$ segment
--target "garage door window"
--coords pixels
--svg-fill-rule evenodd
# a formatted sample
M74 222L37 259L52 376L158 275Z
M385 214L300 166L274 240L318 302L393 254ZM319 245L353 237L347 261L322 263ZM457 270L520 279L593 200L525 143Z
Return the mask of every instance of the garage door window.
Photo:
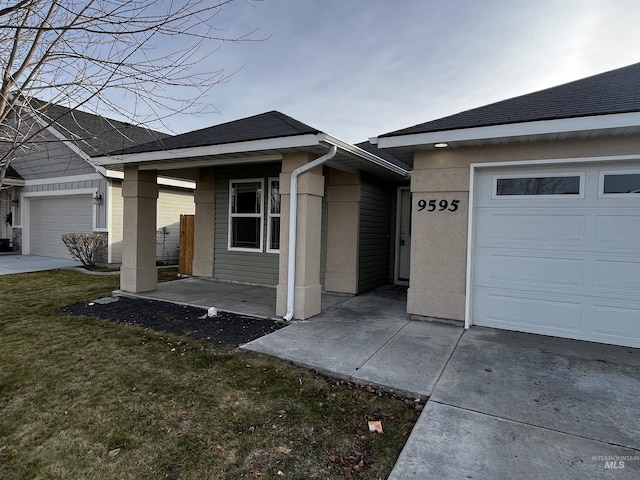
M544 176L498 176L494 177L494 187L495 197L522 196L548 196L552 195L571 196L577 196L581 195L581 188L583 181L583 176L579 175L561 176L548 175Z
M602 191L605 195L634 194L640 194L640 173L630 173L608 174L603 174Z

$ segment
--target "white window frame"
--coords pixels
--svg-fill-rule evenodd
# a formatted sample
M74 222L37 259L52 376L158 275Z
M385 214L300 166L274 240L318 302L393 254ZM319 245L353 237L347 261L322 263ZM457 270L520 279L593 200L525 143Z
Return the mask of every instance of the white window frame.
M629 170L599 170L598 193L598 198L622 198L627 197L640 198L640 194L636 193L604 193L604 179L606 175L635 175L640 174L640 169L631 169Z
M267 246L266 253L280 253L280 249L271 249L272 222L272 218L281 218L281 213L275 214L271 212L272 203L271 188L272 183L276 181L280 182L279 177L268 177L268 193L267 216ZM282 203L280 203L280 210L281 212ZM282 223L281 226L282 229Z
M585 180L585 172L540 172L532 173L523 172L523 173L492 175L492 199L512 201L519 199L545 199L568 198L584 198ZM579 177L579 194L560 194L538 195L497 195L497 184L499 179L535 178L546 178L549 177Z
M228 251L234 251L253 252L253 253L264 251L264 178L251 178L249 179L229 179L229 202L228 211L229 215L228 224ZM261 194L260 209L259 213L233 213L232 208L233 204L232 200L233 192L232 185L242 183L260 183ZM232 247L232 226L233 218L260 218L260 244L259 248Z

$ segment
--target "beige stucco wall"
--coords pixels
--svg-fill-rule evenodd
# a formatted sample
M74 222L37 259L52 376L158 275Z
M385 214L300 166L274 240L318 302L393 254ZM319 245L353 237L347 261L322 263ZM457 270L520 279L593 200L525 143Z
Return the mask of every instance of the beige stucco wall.
M356 294L358 290L358 254L359 224L361 189L361 181L359 173L348 173L336 170L331 168L328 173L327 186L327 242L325 284L326 291Z
M195 208L194 243L193 276L214 277L214 272L215 196L215 169L211 167L209 168L201 168L199 172L196 189L194 193Z
M460 320L464 320L465 302L470 163L521 161L548 159L563 159L638 154L640 150L640 136L625 137L565 140L489 146L416 151L414 157L414 169L411 182L412 200L412 238L410 284L407 303L407 312L419 315ZM456 212L436 212L419 211L418 202L422 200L461 200Z
M298 198L296 251L295 298L294 319L306 319L321 312L320 260L321 240L322 198L324 194L324 179L321 166L301 175L298 179ZM315 158L311 154L300 152L284 154L282 161L282 172L280 176L281 212L280 251L279 260L279 282L277 288L276 313L281 316L287 313L287 288L288 272L289 230L288 226L290 215L289 201L291 172Z
M155 259L155 248L149 248L150 244L154 246L156 234L156 220L158 189L156 171L139 171L137 166L125 166L122 188L123 204L123 239L122 262L120 281L120 288L125 291L134 293L154 290L157 286L157 269Z

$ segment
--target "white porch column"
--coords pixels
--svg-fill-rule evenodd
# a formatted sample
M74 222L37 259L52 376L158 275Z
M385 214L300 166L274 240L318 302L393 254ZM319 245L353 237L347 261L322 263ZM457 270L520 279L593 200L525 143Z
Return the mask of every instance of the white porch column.
M156 230L158 187L156 171L140 171L137 166L124 166L124 180L122 185L123 207L123 243L121 275L120 285L122 290L130 292L143 292L157 289L156 244Z
M194 243L193 276L213 277L214 273L214 232L215 210L215 171L213 167L201 168L199 174L194 195L195 208L194 229Z
M320 260L322 205L322 198L324 194L324 178L322 174L322 167L318 167L298 177L298 196L295 291L294 319L306 319L321 312ZM276 314L282 316L287 313L287 295L289 238L289 205L291 172L297 168L316 159L310 154L301 152L283 155L280 179L281 207L281 220L279 266L279 283L277 287L277 295Z

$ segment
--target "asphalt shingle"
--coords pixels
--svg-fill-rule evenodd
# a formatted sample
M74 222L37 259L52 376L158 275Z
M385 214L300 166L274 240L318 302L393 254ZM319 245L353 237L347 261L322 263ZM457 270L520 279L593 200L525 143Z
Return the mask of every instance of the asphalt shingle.
M260 114L193 131L163 139L161 143L161 148L155 143L140 145L111 153L118 154L129 154L155 151L161 149L168 150L217 145L239 142L321 133L320 131L288 116L278 111L271 111Z
M478 127L558 119L633 112L640 112L640 63L632 65L536 92L505 100L399 130L381 135L379 137L389 137Z
M54 120L54 127L67 138L75 143L77 147L90 156L100 156L114 150L126 148L135 145L153 143L157 146L160 139L169 136L164 133L79 110L73 110L60 105L43 102L36 99L30 99L31 106L46 120Z

